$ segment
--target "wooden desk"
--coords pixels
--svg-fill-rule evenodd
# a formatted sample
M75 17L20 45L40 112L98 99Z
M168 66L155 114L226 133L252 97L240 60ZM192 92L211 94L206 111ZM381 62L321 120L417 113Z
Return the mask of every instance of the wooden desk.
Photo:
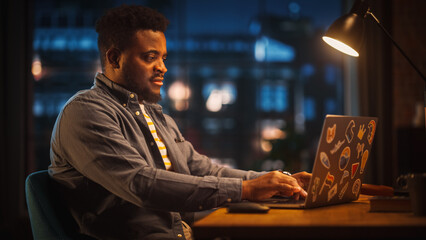
M359 200L351 203L305 210L297 209L271 209L267 214L228 214L226 208L222 208L215 211L206 217L196 222L193 227L194 235L197 240L204 239L213 239L217 237L223 237L233 239L363 239L425 239L426 235L426 217L419 217L415 216L411 213L385 213L369 212L369 202L367 197L362 196Z

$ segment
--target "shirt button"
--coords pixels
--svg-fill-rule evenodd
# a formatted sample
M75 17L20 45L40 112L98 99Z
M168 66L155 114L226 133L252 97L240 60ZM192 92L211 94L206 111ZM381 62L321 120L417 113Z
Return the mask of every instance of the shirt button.
M150 142L150 145L153 146L154 146L154 142Z
M141 114L139 113L141 112L137 111L135 113L137 116Z
M125 103L124 102L123 107L126 107L128 105Z
M201 205L198 207L200 211L201 209L202 211L203 207Z
M184 236L181 234L176 235L180 238Z
M228 197L227 202L231 203L229 202L232 202L232 200L233 199L229 198Z
M135 95L132 93L130 94L130 98L134 98Z

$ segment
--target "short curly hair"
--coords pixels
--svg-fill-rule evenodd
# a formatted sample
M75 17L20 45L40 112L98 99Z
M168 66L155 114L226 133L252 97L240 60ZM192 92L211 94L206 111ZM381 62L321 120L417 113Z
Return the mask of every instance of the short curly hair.
M165 32L169 23L169 22L165 16L153 9L144 6L128 5L123 4L121 6L110 9L100 18L96 21L96 31L98 34L98 47L100 54L101 63L104 70L105 66L105 59L107 50L113 47L120 49L125 49L135 32L139 30L149 30Z

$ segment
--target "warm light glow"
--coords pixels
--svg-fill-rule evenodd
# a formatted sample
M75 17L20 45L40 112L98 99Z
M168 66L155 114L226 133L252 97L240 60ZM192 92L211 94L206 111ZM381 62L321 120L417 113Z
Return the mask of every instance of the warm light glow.
M41 79L42 75L42 64L38 57L35 57L32 63L32 66L31 71L35 80L37 81Z
M269 140L284 139L286 138L286 133L280 129L275 127L266 127L262 130L261 134L263 139L265 140Z
M271 143L271 142L265 140L261 140L261 149L265 152L267 153L271 151L273 147Z
M323 40L332 47L346 54L354 57L358 57L360 55L354 49L345 44L344 43L332 38L323 36L325 37L322 37Z
M206 102L206 107L208 111L213 112L218 112L222 109L222 105L223 101L222 95L220 90L213 90L208 98Z
M189 106L188 98L189 99L191 95L191 90L189 86L178 80L172 83L168 90L168 95L170 99L174 102L174 106L177 111L183 111L188 110Z
M219 112L223 107L223 105L227 105L232 104L235 102L236 96L236 91L235 86L231 83L224 83L220 88L213 84L206 88L206 95L208 94L206 103L206 107L208 111L213 112ZM207 88L211 88L211 90L209 89Z
M176 100L174 105L176 110L179 111L183 111L188 110L189 106L189 102L185 100Z
M177 101L183 100L187 100L190 98L191 94L191 90L187 85L180 81L176 81L169 87L168 94L170 99Z

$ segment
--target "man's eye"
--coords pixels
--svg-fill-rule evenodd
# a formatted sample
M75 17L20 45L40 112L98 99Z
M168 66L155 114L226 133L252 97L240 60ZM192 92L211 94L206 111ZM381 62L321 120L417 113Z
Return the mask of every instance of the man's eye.
M145 55L145 60L150 62L151 61L155 60L155 56L151 55L147 55L146 57Z

